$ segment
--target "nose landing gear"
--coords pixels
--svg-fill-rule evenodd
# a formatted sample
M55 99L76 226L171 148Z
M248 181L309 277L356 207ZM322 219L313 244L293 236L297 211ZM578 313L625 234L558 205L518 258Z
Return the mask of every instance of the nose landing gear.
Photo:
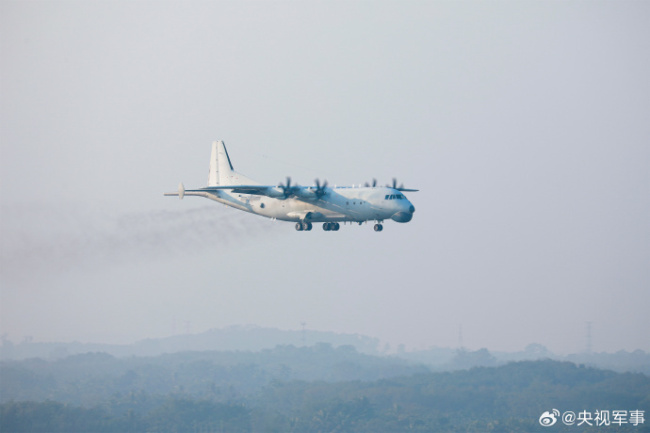
M374 231L379 232L381 232L383 229L383 225L378 223L374 225Z

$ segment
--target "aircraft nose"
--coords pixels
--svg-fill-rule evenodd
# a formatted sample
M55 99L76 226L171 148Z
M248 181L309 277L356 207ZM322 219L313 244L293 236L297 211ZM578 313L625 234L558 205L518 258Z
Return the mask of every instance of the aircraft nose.
M415 211L415 207L407 200L406 203L402 203L400 207L401 209L392 216L391 219L397 222L404 223L409 222L412 218Z
M413 214L410 212L402 211L394 214L391 218L392 219L397 222L404 223L409 222L412 218Z
M404 208L402 209L404 210L397 212L390 218L397 222L404 223L408 222L412 219L415 209L413 205L409 203L409 205L408 209Z

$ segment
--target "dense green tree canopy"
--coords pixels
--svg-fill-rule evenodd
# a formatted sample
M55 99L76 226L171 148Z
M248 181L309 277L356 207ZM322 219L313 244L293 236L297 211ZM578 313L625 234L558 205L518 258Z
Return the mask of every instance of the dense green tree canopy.
M639 373L618 373L552 360L516 362L496 367L477 367L449 372L435 372L397 360L358 354L354 349L323 345L310 348L281 347L263 352L192 352L148 358L117 358L103 354L78 355L55 361L31 360L1 363L2 384L0 431L7 432L384 432L438 431L445 432L551 431L538 423L544 411L640 410L650 414L650 377ZM607 431L650 432L650 423L612 425ZM581 428L557 423L552 431L585 431ZM480 351L469 357L490 361L490 353Z

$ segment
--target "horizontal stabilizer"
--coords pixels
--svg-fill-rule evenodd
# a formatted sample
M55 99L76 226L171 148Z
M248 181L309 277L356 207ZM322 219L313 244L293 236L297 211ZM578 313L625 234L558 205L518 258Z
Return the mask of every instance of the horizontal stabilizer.
M180 183L179 185L178 192L170 193L165 193L164 196L178 196L181 201L184 197L186 192L183 183Z

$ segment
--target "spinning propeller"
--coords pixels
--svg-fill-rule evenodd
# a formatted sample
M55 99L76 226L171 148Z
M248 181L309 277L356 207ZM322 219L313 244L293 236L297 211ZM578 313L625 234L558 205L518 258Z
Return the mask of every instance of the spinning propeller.
M397 183L397 179L395 178L393 178L392 183L392 185L385 185L388 187L395 189L399 191L414 192L419 191L416 189L405 188L403 184L401 184L398 188Z
M327 192L326 190L327 184L327 180L325 180L321 186L319 179L315 180L316 187L315 194L319 199L324 196Z
M286 184L284 185L281 183L277 186L282 189L284 197L287 198L291 196L292 195L294 195L299 188L298 186L291 186L291 178L287 176Z
M393 178L392 182L392 186L390 185L385 185L388 187L393 187L391 188L399 190L404 188L404 186L403 184L399 186L399 189L397 186L397 179L395 178Z

